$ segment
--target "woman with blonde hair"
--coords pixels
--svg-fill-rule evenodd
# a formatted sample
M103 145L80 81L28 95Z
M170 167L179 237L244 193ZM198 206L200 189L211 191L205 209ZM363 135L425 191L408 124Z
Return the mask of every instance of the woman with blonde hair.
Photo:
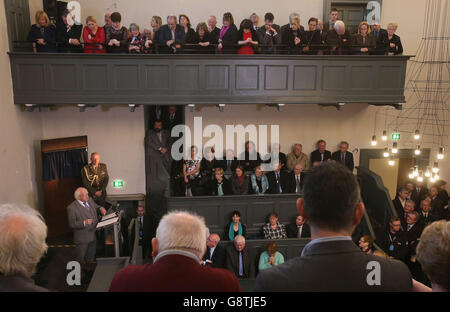
M86 19L86 25L83 30L84 53L100 53L98 54L106 53L105 42L106 39L104 29L103 27L99 27L96 20L93 16L88 16Z
M369 25L366 21L362 21L359 25L357 34L352 36L352 49L354 54L367 55L371 54L375 49L376 43L375 39L371 34L371 29Z
M395 33L399 25L395 22L389 22L387 28L387 33L384 33L382 37L381 34L377 42L377 50L379 50L381 54L390 55L398 55L403 53L403 49L400 37L397 35Z
M56 27L52 24L50 22L48 15L43 11L38 11L35 16L35 20L36 24L32 25L28 35L28 41L36 44L36 51L40 53L57 53L56 38Z

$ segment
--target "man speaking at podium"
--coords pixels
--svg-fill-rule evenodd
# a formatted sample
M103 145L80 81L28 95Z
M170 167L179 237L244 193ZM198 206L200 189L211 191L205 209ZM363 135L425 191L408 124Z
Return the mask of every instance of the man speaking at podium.
M96 241L95 232L98 221L98 212L102 215L106 215L106 209L96 204L93 199L89 197L88 190L84 188L80 187L74 193L75 200L67 207L68 217L68 222L71 229L73 229L74 237L74 243L76 246L76 260L83 266L94 261L96 250Z

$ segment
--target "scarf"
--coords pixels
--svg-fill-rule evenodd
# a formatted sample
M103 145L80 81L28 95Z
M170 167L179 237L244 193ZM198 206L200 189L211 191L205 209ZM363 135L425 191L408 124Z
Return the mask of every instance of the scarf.
M231 222L229 229L229 235L228 235L230 240L234 240L235 237L234 236L233 222ZM242 222L239 222L238 227L238 235L242 235L243 231L243 229L241 223Z

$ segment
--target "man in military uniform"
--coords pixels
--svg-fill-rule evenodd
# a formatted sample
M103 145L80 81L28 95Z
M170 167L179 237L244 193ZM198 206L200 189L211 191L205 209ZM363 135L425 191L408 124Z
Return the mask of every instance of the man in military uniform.
M109 178L107 169L106 164L100 162L100 155L95 152L91 154L91 163L83 167L81 173L83 186L88 190L89 196L94 199L95 203L103 207L107 207L111 206L106 202L106 190L108 183Z

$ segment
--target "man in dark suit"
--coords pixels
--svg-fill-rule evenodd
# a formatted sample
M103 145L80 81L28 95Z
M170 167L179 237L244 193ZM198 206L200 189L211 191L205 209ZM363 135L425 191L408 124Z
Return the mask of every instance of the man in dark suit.
M275 166L274 171L272 171L267 174L267 178L269 183L269 188L267 193L272 194L287 194L295 192L295 182L293 178L293 174L289 174L289 173L285 171L281 171L281 163L277 163Z
M222 169L226 172L232 172L234 173L236 168L238 167L240 163L234 155L234 151L232 149L228 149L230 150L227 150L226 154L223 160L219 160L218 163Z
M404 208L402 213L398 215L401 220L402 228L405 232L407 230L407 226L408 222L407 222L409 214L413 212L414 212L415 202L409 199L407 200L406 200Z
M305 222L305 218L304 220L303 216L299 215L296 219L295 223L291 223L287 225L286 224L286 229L288 238L309 238L311 237L311 233L309 225Z
M334 160L341 163L345 166L351 171L355 170L354 169L354 164L353 155L352 153L348 151L349 146L348 142L342 141L340 144L340 150L333 153L332 156L332 160Z
M203 258L203 263L201 264L217 268L225 268L225 250L220 243L220 238L218 234L212 233L208 238L206 243L207 245L207 249L205 254Z
M208 30L210 34L213 39L211 43L216 44L217 44L220 36L220 30L217 26L216 28L217 22L217 18L214 16L210 16L208 19Z
M396 259L401 261L405 261L408 253L408 249L406 231L402 230L401 221L399 217L392 217L389 224L388 229L381 232L376 235L376 242L381 249L391 258Z
M420 209L421 209L419 214L420 218L419 222L421 223L423 228L424 228L433 222L438 220L437 216L430 211L431 209L430 201L428 200L422 200L420 204Z
M96 204L94 200L90 198L87 189L81 187L76 190L74 195L75 199L67 208L68 220L69 227L73 230L76 258L79 263L83 265L92 263L95 259L96 247L96 239L95 232L98 221L98 214L105 215L106 213L106 209Z
M418 212L412 211L414 212L409 213L407 219L406 235L409 249L411 254L415 254L415 250L416 248L423 230L424 229L420 221L420 217Z
M149 131L145 139L146 141L146 148L152 150L155 154L160 156L162 162L167 171L169 175L171 172L171 140L170 133L166 130L162 130L162 121L155 121L153 129Z
M437 186L434 185L430 187L431 205L431 212L437 216L438 220L445 219L446 219L446 211L444 208L444 204L441 200L439 196L439 190Z
M162 46L159 48L160 53L169 54L179 53L185 40L185 32L182 26L177 24L177 17L174 15L169 15L167 18L167 24L162 26L159 33L159 41Z
M167 108L167 111L164 111L162 115L163 127L171 133L172 129L177 125L183 124L182 123L182 117L180 112L178 111L176 106L172 105Z
M327 43L329 47L330 54L335 55L346 55L351 54L351 37L349 32L346 28L344 22L340 21L336 21L334 28L328 32L327 37Z
M290 173L291 177L291 191L297 193L295 194L299 194L302 192L304 183L304 176L303 169L301 164L296 164L292 173Z
M206 226L200 218L187 212L171 212L163 217L158 226L155 237L152 241L152 248L153 264L146 264L142 266L130 265L118 272L112 280L109 291L116 292L240 292L241 288L234 274L224 269L200 265L201 261L206 249Z
M423 182L417 182L411 195L411 199L415 201L415 204L416 210L420 212L420 207L421 201L425 199L425 197L428 193L428 191L427 187L425 187Z
M297 208L300 215L307 219L310 227L312 240L303 248L302 255L270 269L260 271L255 282L255 291L275 291L279 292L306 291L314 292L319 291L411 291L412 287L411 275L406 265L398 261L385 259L372 255L363 253L353 242L351 238L352 233L361 220L364 214L364 206L360 199L360 193L358 183L355 177L347 168L337 163L326 163L311 169L304 186L304 196L297 201Z
M387 30L381 28L381 26L379 22L374 22L373 25L372 35L375 39L376 40L381 37L385 34L387 35Z
M132 256L136 251L139 245L142 247L142 256L144 260L150 257L151 237L150 228L151 224L150 219L145 213L145 210L143 206L139 205L136 211L137 217L132 219L130 223L129 230L130 244L131 248L130 253Z
M78 21L74 21L68 10L65 10L61 15L61 20L57 24L56 31L56 35L58 46L58 51L61 53L82 53L83 51L80 41L81 36L83 28L82 24L78 23Z
M317 149L311 153L310 162L311 160L311 164L313 167L316 162L321 163L332 160L331 159L331 155L332 156L330 151L326 150L326 142L323 140L319 140L317 143Z
M257 35L259 43L263 46L262 51L263 54L277 54L277 46L282 43L282 35L281 31L280 26L273 23L274 19L274 15L270 12L265 14L264 18L266 24L257 30Z
M235 276L241 279L248 278L255 278L255 260L251 248L246 247L245 237L241 235L237 235L234 240L234 244L228 246L226 250L226 268L235 274Z
M47 292L47 289L37 286L31 278L34 274L38 263L47 250L46 237L47 239L47 227L41 214L36 210L24 205L10 204L0 204L0 231L1 235L0 246L0 293L5 292Z
M398 216L401 218L403 216L404 212L404 207L406 203L409 193L406 187L401 187L398 192L397 195L393 201L393 204Z

